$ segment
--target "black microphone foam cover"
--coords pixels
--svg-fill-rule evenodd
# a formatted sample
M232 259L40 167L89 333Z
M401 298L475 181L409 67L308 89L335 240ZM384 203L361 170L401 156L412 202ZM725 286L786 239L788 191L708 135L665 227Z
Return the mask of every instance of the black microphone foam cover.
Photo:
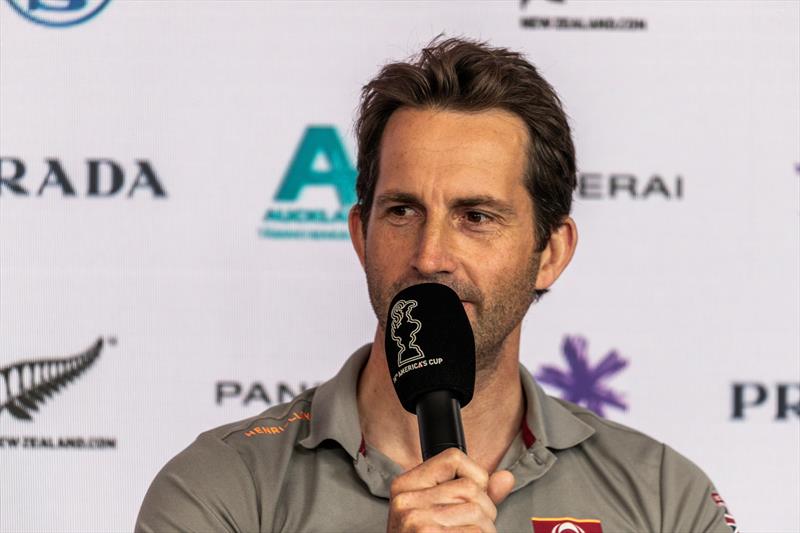
M436 283L425 283L403 289L392 299L386 323L385 348L390 375L400 402L407 411L414 414L417 400L420 395L437 390L450 390L463 408L472 400L475 378L475 345L471 325L458 295L449 287Z

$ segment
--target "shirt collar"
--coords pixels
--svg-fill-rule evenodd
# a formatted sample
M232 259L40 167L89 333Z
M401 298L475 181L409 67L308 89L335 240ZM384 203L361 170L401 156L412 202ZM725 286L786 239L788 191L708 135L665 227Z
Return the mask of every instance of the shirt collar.
M353 459L357 459L362 440L357 401L357 388L359 375L369 356L372 343L363 346L354 352L335 376L318 387L313 397L311 409L311 420L309 434L298 443L309 449L315 448L325 440L332 439L339 443Z
M545 447L558 450L570 448L589 438L595 431L592 427L578 419L563 405L557 400L547 395L533 378L531 374L524 366L520 365L520 378L526 400L526 408L525 421L535 440Z
M318 387L312 402L310 430L308 435L298 442L303 446L312 450L325 440L331 439L339 443L353 459L357 459L363 443L358 413L357 394L358 377L370 354L371 344L366 344L354 352L335 376ZM525 422L535 441L529 447L536 445L559 450L572 447L587 439L594 433L594 429L577 418L557 400L545 394L526 368L520 365L520 378L526 400Z

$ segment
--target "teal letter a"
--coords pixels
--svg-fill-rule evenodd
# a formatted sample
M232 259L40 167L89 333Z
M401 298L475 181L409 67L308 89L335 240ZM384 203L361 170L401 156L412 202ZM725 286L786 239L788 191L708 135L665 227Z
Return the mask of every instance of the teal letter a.
M275 196L276 201L295 201L304 187L308 185L327 185L332 186L336 189L340 203L344 207L356 203L355 185L356 171L351 164L336 129L331 126L308 126L292 161ZM314 169L314 160L320 156L326 157L328 164L326 169Z

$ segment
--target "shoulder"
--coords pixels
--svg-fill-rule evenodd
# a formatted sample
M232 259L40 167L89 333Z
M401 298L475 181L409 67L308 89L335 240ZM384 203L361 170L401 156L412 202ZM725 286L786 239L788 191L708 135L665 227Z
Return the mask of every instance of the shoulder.
M567 401L550 397L550 400L556 402L573 416L588 426L593 430L593 434L580 445L583 450L595 450L621 466L634 465L638 468L647 467L659 470L665 449L665 445L642 432L622 424L606 419L587 409Z
M270 484L279 485L282 466L289 462L296 443L307 435L314 389L309 389L288 403L275 406L256 416L215 428L200 434L195 441L166 464L157 475L145 496L136 525L136 531L217 530L255 531L260 529L263 493L270 490Z
M683 479L706 480L705 474L692 462L665 444L640 431L619 423L604 418L589 410L570 402L555 398L550 398L594 431L591 437L581 443L580 448L585 452L592 452L602 455L607 463L614 464L626 468L635 468L640 472L644 469L656 480L666 477L678 476Z
M576 452L587 456L618 490L623 483L632 487L633 493L628 496L636 498L643 504L656 510L661 531L710 531L731 532L726 518L727 512L707 475L693 462L670 447L635 429L603 418L591 411L566 401L552 398L573 415L594 430L594 434L576 447Z
M198 442L202 440L220 441L237 451L246 458L253 449L275 448L276 450L291 446L308 435L311 416L311 407L316 388L305 391L287 403L274 406L258 415L229 424L224 425L201 434L198 438Z

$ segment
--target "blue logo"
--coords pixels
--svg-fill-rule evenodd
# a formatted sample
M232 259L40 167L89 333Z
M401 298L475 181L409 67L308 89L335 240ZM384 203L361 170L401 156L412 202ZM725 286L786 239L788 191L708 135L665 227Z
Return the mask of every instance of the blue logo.
M308 126L271 203L264 215L259 233L262 238L275 239L302 239L335 240L350 239L347 225L348 211L356 201L355 184L357 172L351 163L337 130L332 126Z
M51 27L67 27L80 24L92 18L102 11L111 0L7 0L12 8L25 18L35 23Z
M627 405L620 394L605 386L602 382L609 377L621 371L628 365L628 361L620 357L615 349L611 351L594 367L590 367L587 354L588 342L583 336L566 336L562 345L562 351L569 368L564 371L553 366L543 365L535 378L538 382L562 389L562 399L584 406L600 416L604 416L604 406L608 405L623 410L627 410Z

